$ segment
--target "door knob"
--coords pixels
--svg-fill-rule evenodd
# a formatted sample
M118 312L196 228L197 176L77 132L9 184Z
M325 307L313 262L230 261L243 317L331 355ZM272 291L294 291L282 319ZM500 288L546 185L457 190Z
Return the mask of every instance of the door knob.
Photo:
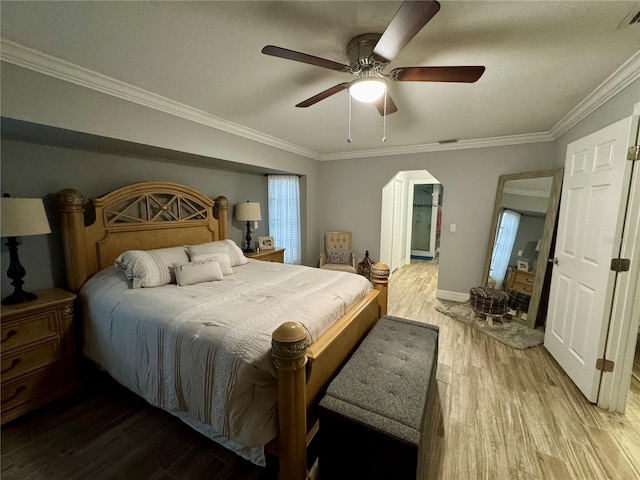
M553 259L548 259L548 263L552 263L556 265L559 265L559 261L558 257L554 257Z

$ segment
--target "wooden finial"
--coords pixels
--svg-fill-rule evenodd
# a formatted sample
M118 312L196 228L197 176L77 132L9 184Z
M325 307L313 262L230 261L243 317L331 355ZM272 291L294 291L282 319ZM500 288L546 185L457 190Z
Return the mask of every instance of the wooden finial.
M378 262L371 267L371 281L376 290L380 291L379 299L380 315L381 317L387 314L388 281L390 273L390 268L386 264Z

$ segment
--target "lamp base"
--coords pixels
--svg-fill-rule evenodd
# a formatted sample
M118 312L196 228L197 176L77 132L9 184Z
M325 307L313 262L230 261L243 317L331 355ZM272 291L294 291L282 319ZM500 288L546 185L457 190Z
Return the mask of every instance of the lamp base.
M251 248L251 226L249 221L247 221L246 224L247 231L245 239L246 243L246 248L242 249L244 253L256 253L254 252L256 251Z
M4 244L8 247L10 259L9 268L7 272L8 277L12 280L11 285L15 286L12 294L4 298L1 303L4 305L10 305L28 302L36 299L37 295L33 293L27 292L22 289L22 285L24 284L23 278L26 272L20 262L18 254L18 246L20 243L17 239L17 237L7 237L7 242Z
M12 294L4 298L1 303L4 305L11 305L23 303L31 301L37 299L37 295L33 293L20 290L15 290Z

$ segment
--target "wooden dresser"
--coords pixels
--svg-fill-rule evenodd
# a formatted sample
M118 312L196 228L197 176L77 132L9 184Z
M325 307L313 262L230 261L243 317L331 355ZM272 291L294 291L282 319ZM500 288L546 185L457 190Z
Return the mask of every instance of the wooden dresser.
M1 425L51 401L74 391L78 385L76 370L76 351L73 318L73 305L76 295L59 289L49 289L36 292L38 299L18 305L1 305Z
M521 292L531 294L533 290L534 279L535 277L535 273L521 270L514 269L511 269L508 285L508 289L514 289Z
M246 257L255 259L263 261L284 263L284 253L285 249L275 249L273 250L263 250L258 253L251 253L245 254Z

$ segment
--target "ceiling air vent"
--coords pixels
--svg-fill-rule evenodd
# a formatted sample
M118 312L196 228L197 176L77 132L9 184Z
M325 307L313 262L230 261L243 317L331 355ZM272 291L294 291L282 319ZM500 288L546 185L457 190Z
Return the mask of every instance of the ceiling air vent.
M640 2L638 2L630 12L625 17L619 25L618 28L625 28L634 25L640 24Z
M459 141L458 140L457 138L452 138L448 139L438 140L438 143L441 144L455 143Z

